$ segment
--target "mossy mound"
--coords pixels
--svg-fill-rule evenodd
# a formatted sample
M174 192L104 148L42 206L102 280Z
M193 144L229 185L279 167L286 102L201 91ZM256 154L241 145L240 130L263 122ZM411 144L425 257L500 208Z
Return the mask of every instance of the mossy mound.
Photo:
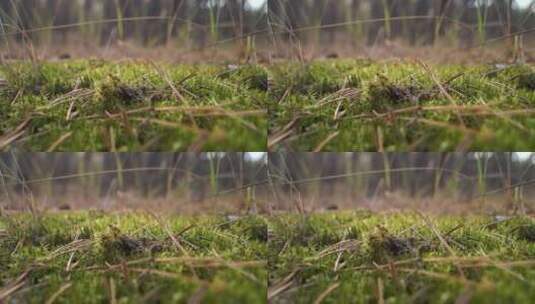
M269 293L271 303L311 303L322 297L324 303L453 303L462 300L472 303L531 303L535 293L531 283L535 278L534 259L535 255L534 220L527 217L513 217L497 223L493 217L477 216L441 216L430 218L420 214L406 213L375 214L364 211L327 213L311 215L289 215L281 216L270 221L269 262Z
M322 151L454 151L458 150L481 151L530 151L535 149L535 112L534 67L527 65L514 65L502 67L484 66L441 65L428 67L422 64L407 61L391 62L376 62L365 60L335 59L307 63L283 62L270 67L270 113L269 134L271 150Z
M214 216L192 217L168 217L158 221L146 214L135 213L119 214L106 214L94 212L79 212L35 216L23 214L0 218L0 290L4 292L14 287L8 294L2 293L2 303L44 303L55 295L58 303L100 303L105 302L128 303L184 303L195 301L205 303L266 303L267 273L266 265L267 243L260 234L267 229L265 219L257 217L245 217L229 223L226 218Z
M141 62L127 62L117 63L94 60L36 64L28 63L12 63L0 67L0 79L4 80L0 90L0 148L5 149L12 147L28 151L180 151L190 150L211 151L262 151L266 150L267 122L267 70L257 65L230 66L220 65L158 65Z

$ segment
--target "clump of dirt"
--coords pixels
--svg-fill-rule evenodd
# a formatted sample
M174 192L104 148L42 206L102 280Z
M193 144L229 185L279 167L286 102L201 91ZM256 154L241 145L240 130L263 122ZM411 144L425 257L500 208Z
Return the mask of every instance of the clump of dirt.
M531 67L527 65L513 65L509 66L497 65L484 75L487 77L496 78L501 75L501 78L507 79L515 84L517 88L531 90L535 90L535 73Z
M132 87L124 85L119 85L121 86L117 86L115 91L114 92L115 96L119 98L119 99L128 103L131 103L140 102L144 100L148 89L145 87Z
M115 227L111 227L111 232L109 235L105 235L102 239L102 247L107 255L112 258L118 256L126 257L138 254L147 253L154 254L163 251L166 246L165 241L156 240L143 237L138 238L123 234Z
M268 85L268 78L267 73L265 74L257 74L250 76L247 80L248 87L251 89L256 89L264 92L268 91L269 86Z
M384 106L392 106L409 103L416 104L423 101L427 101L437 97L439 93L439 91L433 88L429 89L423 87L419 85L407 84L395 84L383 76L378 81L369 85L369 91L368 91L370 102L375 105Z
M162 91L152 86L133 84L126 84L116 77L111 77L111 81L105 83L101 86L99 91L100 95L100 99L104 102L106 110L116 110L118 106L124 106L126 107L145 102L152 102L164 98Z
M389 236L381 237L373 236L369 238L371 248L376 252L386 253L390 256L400 256L405 254L412 253L417 246L418 240L414 238L403 238L399 237Z
M229 65L226 70L220 73L217 77L223 79L229 79L233 78L237 80L247 86L247 88L267 92L268 90L268 74L265 69L255 65L245 65L243 66Z
M143 86L131 86L124 84L108 84L101 87L101 95L104 101L117 101L126 106L131 105L145 101L149 94L150 88Z
M518 76L518 87L521 88L531 90L535 90L535 72L532 73L524 74Z
M129 255L133 253L139 253L147 251L153 253L160 252L163 250L163 246L160 242L155 240L151 240L147 238L141 238L137 239L124 235L118 238L114 244L120 251L126 255Z
M267 223L262 220L263 219L257 218L251 218L247 224L247 234L249 235L249 239L254 240L261 242L267 242L268 240L268 232Z
M428 240L414 237L401 237L392 235L385 229L379 226L379 232L374 234L369 237L369 244L374 260L378 262L385 262L389 260L389 258L402 256L405 255L417 255L432 250L432 247Z
M252 239L262 242L267 242L268 240L268 232L267 225L263 224L259 224L261 225L252 225L249 229L249 233Z
M326 225L320 225L314 221L310 219L304 219L298 223L291 229L292 233L291 239L292 243L297 244L304 246L316 245L322 247L331 245L339 242L343 240L344 236L341 232L331 229Z
M535 242L535 224L531 224L527 225L519 226L517 230L517 234L518 238L531 242Z

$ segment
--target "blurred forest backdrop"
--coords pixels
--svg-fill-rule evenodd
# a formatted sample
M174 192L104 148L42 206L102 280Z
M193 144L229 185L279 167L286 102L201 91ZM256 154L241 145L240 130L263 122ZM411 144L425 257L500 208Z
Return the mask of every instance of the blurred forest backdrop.
M275 212L286 210L305 212L316 210L367 208L379 210L401 208L426 208L439 212L501 212L529 213L535 211L535 154L531 153L271 153L24 153L6 152L0 154L0 205L6 209L35 208L99 208L103 209L154 208L196 212L203 211Z
M7 209L34 208L93 208L112 209L135 208L151 208L160 203L163 210L168 209L215 210L224 211L230 209L248 210L264 190L262 187L248 186L266 180L267 155L260 153L65 153L7 153L0 153L1 192L0 204Z
M484 211L508 210L514 212L530 212L534 210L535 203L533 199L535 179L535 155L530 153L355 153L271 153L269 164L270 175L275 182L275 208L304 211L312 209L328 209L369 207L373 209L408 208L413 207L428 208L441 212L472 210L479 208Z
M436 45L448 48L457 47L465 49L492 41L497 38L506 36L509 38L500 41L512 46L515 40L525 36L524 42L532 39L535 27L534 2L530 0L302 0L298 1L288 0L268 0L270 26L277 35L281 50L285 50L286 41L304 48L316 47L331 52L341 52L346 48L350 52L359 52L355 48L387 46L391 48L395 46L405 46L416 47ZM526 35L514 35L519 32ZM499 48L505 44L498 43ZM379 52L378 48L371 51Z
M505 45L510 53L521 46L528 55L532 54L535 19L535 6L533 0L176 0L25 0L9 1L0 1L0 42L2 48L11 50L9 55L14 56L14 48L23 44L31 49L46 46L57 51L62 47L67 52L66 46L96 50L103 47L120 46L128 42L142 48L165 46L172 47L175 52L186 49L205 48L221 49L232 47L240 52L255 50L265 52L269 56L288 56L288 52L309 52L314 48L324 55L331 53L346 55L361 54L366 51L373 55L398 51L403 46L412 50L433 45L448 49L455 47L465 50L479 45L492 46L499 49ZM277 52L269 44L277 44Z
M6 49L10 44L53 47L80 46L87 48L108 47L127 41L141 47L152 47L166 45L179 50L209 46L215 44L222 48L230 46L253 47L255 42L253 33L267 30L267 5L261 1L255 0L78 0L18 0L14 1L2 0L0 4L0 19L2 23L0 44Z

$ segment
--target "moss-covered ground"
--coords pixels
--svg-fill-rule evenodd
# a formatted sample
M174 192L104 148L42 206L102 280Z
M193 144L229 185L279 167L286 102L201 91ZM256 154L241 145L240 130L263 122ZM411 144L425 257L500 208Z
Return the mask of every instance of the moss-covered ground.
M97 60L81 60L43 63L17 62L0 65L0 149L15 147L28 151L266 151L267 123L267 71L259 65L163 64L141 61L108 62Z
M301 63L279 63L270 67L269 150L324 151L447 151L461 150L482 151L531 151L535 149L535 69L529 65L481 65L477 66L447 65L430 66L417 61L400 61L376 62L365 60L332 59Z
M150 215L137 213L111 214L90 211L64 214L50 214L42 216L14 215L0 217L0 303L226 303L265 303L267 290L267 225L265 219L260 217L247 217L231 219L222 216L178 217L158 218Z
M269 287L268 296L273 303L531 303L535 297L535 221L529 217L451 216L430 217L412 213L375 214L363 211L328 213L304 216L300 215L288 215L275 218L269 224Z
M186 217L182 216L157 217L143 213L124 213L108 214L94 211L40 215L20 214L0 217L0 301L8 303L99 303L105 302L122 303L267 303L317 303L454 303L460 301L474 303L530 303L535 295L535 221L528 217L475 216L431 216L413 213L374 213L363 211L325 213L308 215L280 215L268 218L254 216L238 218L219 216Z

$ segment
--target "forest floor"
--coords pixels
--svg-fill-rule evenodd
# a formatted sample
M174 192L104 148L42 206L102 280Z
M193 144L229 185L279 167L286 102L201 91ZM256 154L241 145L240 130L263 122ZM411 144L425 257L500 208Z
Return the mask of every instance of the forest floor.
M378 61L350 59L323 59L307 63L281 62L270 67L270 108L268 148L273 151L285 149L299 151L449 151L460 150L483 151L515 151L535 149L535 70L533 65L429 65L413 60L400 60Z
M176 303L266 303L268 298L270 303L430 303L452 303L457 301L475 303L529 303L535 295L535 221L528 217L452 216L430 216L413 213L375 213L367 211L330 212L307 215L288 214L269 217L179 216L161 217L144 213L106 213L95 211L41 214L14 214L0 218L0 302L13 303L48 303L155 302L172 299Z
M457 150L488 151L535 151L535 73L533 65L426 65L419 62L404 60L376 61L352 59L326 59L307 63L281 62L270 65L194 64L157 64L149 61L133 60L116 62L97 60L71 60L33 64L29 62L13 62L0 66L0 149L15 147L30 151L261 151L267 150L330 151L452 151Z
M414 213L373 213L366 211L355 211L317 214L305 216L295 215L280 216L270 221L268 230L269 238L269 282L268 297L272 303L530 303L535 296L535 220L527 217L500 218L477 216L444 216L430 217Z
M22 214L0 217L0 303L153 303L173 301L179 303L265 303L267 291L267 270L266 266L267 248L267 225L265 219L258 217L247 217L231 219L222 216L178 217L161 218L154 215L135 213L107 214L95 211L69 213L59 213L37 216Z
M0 66L0 149L18 147L28 151L259 151L266 151L267 133L267 70L259 65L191 64L158 64L144 60L126 60L117 62L97 60L67 60L41 63L33 63L26 61L8 63Z

